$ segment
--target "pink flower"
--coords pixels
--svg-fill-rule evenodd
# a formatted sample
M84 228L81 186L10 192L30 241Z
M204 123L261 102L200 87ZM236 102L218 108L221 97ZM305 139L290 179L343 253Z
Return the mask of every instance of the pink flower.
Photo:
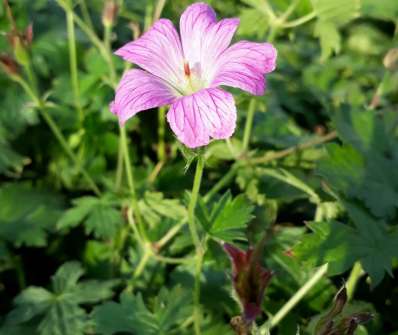
M248 323L253 322L260 313L261 315L261 305L263 300L264 292L270 281L272 276L272 271L266 269L262 267L258 259L259 254L255 252L254 248L250 248L246 251L243 251L230 244L226 243L224 245L224 249L228 254L231 260L232 266L232 279L234 288L238 299L242 307L244 320Z
M171 128L181 142L191 148L207 145L211 139L227 139L233 134L236 123L236 108L233 96L218 86L225 85L240 88L254 95L263 95L265 88L265 74L274 70L277 52L271 44L241 41L229 47L232 38L239 24L239 19L234 18L217 21L215 11L206 3L195 3L187 8L180 18L180 37L170 20L161 19L154 24L151 29L138 39L128 43L114 53L125 60L135 63L143 69L131 69L123 75L116 92L116 96L110 107L111 111L117 115L121 124L140 111L165 105L172 105L166 116Z

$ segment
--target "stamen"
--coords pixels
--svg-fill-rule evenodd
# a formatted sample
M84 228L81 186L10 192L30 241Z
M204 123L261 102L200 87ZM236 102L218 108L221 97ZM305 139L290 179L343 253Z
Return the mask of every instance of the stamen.
M189 77L191 75L191 71L188 63L184 63L184 71L185 75Z

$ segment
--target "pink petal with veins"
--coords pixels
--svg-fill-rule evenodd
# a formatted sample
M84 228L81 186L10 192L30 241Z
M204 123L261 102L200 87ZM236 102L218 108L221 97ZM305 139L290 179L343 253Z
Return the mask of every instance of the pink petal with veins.
M130 118L141 111L169 104L171 104L176 98L171 88L161 79L141 70L133 69L125 73L117 87L114 101L110 105L111 112L118 116L120 124L123 124Z
M145 70L162 79L168 82L175 87L184 77L184 70L183 66L184 62L180 38L171 21L166 19L160 19L141 37L134 41L128 43L114 53L126 60L136 64Z
M167 119L173 131L176 135L178 139L188 147L195 148L209 144L211 138L218 139L222 139L229 138L233 134L236 124L236 109L233 97L230 93L218 88L211 88L209 89L203 89L189 96L185 96L178 99L173 103L167 115Z
M195 3L187 8L182 15L180 21L180 31L184 57L192 68L199 66L202 78L206 81L215 71L214 66L218 56L227 49L239 24L239 18L234 18L221 20L217 23L215 11L208 5L204 3Z
M276 66L277 51L270 43L257 43L245 41L240 41L230 47L222 53L219 57L216 65L217 69L213 80L211 86L216 87L216 86L225 85L239 88L248 92L254 95L260 95L264 94L265 86L265 80L264 75L274 70Z

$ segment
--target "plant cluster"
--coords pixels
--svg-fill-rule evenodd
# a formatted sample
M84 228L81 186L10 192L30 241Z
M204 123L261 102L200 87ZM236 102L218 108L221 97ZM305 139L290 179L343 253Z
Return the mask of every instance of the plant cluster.
M250 335L398 335L398 222L398 2L394 0L211 0L202 3L186 0L58 0L52 1L4 0L0 9L0 246L0 335L210 335L227 334Z

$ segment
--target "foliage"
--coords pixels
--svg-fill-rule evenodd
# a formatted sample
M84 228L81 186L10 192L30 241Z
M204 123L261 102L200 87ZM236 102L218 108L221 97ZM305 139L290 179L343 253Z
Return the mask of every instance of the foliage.
M236 39L273 43L278 51L277 70L267 77L267 93L256 98L232 89L238 112L237 128L229 141L214 141L206 147L192 152L176 141L165 120L166 108L139 113L121 129L108 107L121 76L129 66L111 52L147 29L159 15L178 23L180 14L193 0L157 1L85 0L25 1L9 0L15 26L4 1L0 7L0 252L0 335L89 335L150 334L193 335L199 306L201 335L234 334L240 331L264 334L313 334L318 322L334 322L328 333L362 311L372 311L373 320L357 327L355 335L396 335L398 254L398 138L397 95L398 75L394 50L397 46L398 1L394 0L209 0L219 18L240 17ZM225 241L246 250L260 250L258 269L266 268L274 271L264 297L257 297L256 325L240 323L242 310L233 298L234 279L246 277L238 273L239 256L232 267L223 249ZM347 305L342 313L333 314L333 297L343 282L347 282ZM192 190L196 164L203 161L205 166L197 200ZM325 262L329 264L326 276L316 277ZM29 24L33 21L33 35L29 36ZM192 235L192 221L199 231ZM300 296L292 306L290 298Z
M9 324L12 325L22 325L27 322L37 320L38 324L35 328L38 334L48 335L51 334L83 334L88 324L88 320L85 310L80 307L81 304L92 304L110 297L113 295L112 288L116 283L112 281L100 282L94 280L79 282L78 281L83 274L83 270L78 262L69 262L62 265L51 279L52 285L52 292L44 288L32 286L22 291L14 300L15 308L11 311L7 317L5 327Z

